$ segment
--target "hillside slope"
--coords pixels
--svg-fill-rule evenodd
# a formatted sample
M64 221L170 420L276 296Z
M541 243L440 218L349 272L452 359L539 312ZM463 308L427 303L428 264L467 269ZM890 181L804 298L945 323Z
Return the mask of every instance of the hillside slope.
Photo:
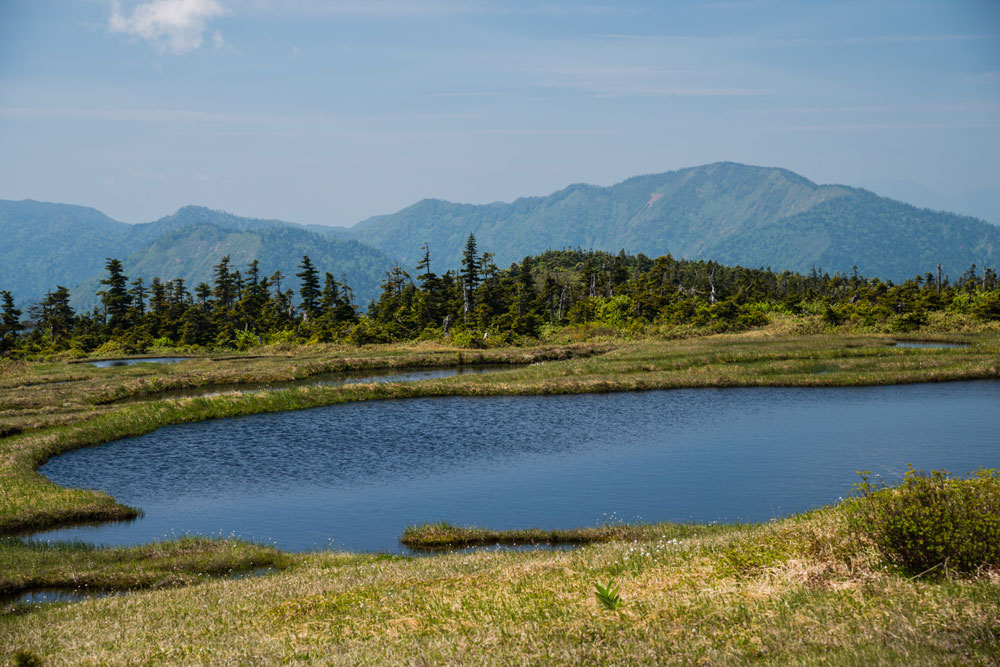
M817 184L785 169L718 163L666 173L634 177L610 187L573 185L548 196L484 205L455 204L439 200L424 200L397 213L368 219L352 228L358 238L401 260L407 268L419 261L421 244L427 243L439 267L458 267L467 234L474 233L482 250L495 252L497 264L504 266L528 254L566 247L594 248L613 252L622 248L654 257L671 252L676 257L713 259L738 264L804 271L815 267L846 272L856 265L862 273L900 280L932 269L940 260L955 275L973 263L1000 266L1000 227L972 218L918 208L855 188Z
M157 275L164 280L183 278L192 287L199 282L211 282L212 267L225 255L231 255L231 268L241 270L253 259L258 258L263 275L269 276L279 269L285 276L281 286L298 290L298 281L294 276L303 255L308 254L319 271L331 271L339 281L345 277L361 306L377 295L382 275L393 263L386 255L357 241L316 234L299 225L282 221L245 218L196 206L185 207L157 221L132 225L113 220L93 209L58 204L0 201L0 232L14 241L0 247L0 289L11 290L20 303L34 301L59 284L70 288L76 308L93 307L107 256L122 259L129 278L141 276L148 282Z
M50 204L31 200L17 201L0 200L0 275L0 289L11 291L19 301L35 299L59 285L71 287L101 270L107 256L123 256L137 249L128 240L130 225L112 219L92 208L62 204Z

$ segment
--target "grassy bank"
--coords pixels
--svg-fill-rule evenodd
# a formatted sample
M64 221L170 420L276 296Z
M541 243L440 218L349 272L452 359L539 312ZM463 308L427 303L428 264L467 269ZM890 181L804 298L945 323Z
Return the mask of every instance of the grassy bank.
M241 663L418 664L441 663L508 664L570 663L577 664L996 664L1000 657L1000 578L995 572L968 579L905 576L885 566L870 546L851 535L840 507L762 525L714 528L691 526L687 535L676 537L674 526L650 526L643 541L619 540L569 551L460 553L415 559L325 552L296 556L294 565L278 574L254 579L209 581L178 589L148 591L72 604L49 605L27 614L0 616L0 652L40 657L47 664L109 663ZM616 612L604 609L594 596L594 584L614 580L624 602Z
M616 541L643 541L668 535L672 538L687 537L695 533L716 532L720 527L693 526L688 524L676 524L669 528L666 524L653 525L637 524L613 524L573 529L557 530L524 529L500 531L486 528L454 526L445 522L406 527L400 540L402 544L413 549L436 550L478 546L501 545L580 545Z
M166 425L251 414L308 408L353 401L452 396L538 395L698 387L781 386L805 387L871 385L1000 377L1000 339L995 336L964 337L969 347L944 349L895 348L882 337L816 336L771 336L761 332L668 342L650 341L623 344L604 352L590 345L544 350L495 351L501 358L526 360L556 357L565 360L536 363L489 375L461 376L419 382L306 387L268 392L229 392L209 397L156 400L124 405L104 404L94 398L121 391L119 386L162 386L163 381L214 384L221 375L252 381L265 372L275 376L282 367L288 375L344 363L387 363L387 359L402 366L416 358L439 363L442 352L391 350L380 357L304 361L296 357L219 362L232 364L210 374L192 361L170 366L96 370L105 374L78 381L57 380L77 371L76 365L28 369L19 379L6 377L0 388L0 406L41 400L25 389L25 380L55 393L44 407L6 410L41 423L0 440L0 535L87 521L130 518L136 513L99 492L59 488L34 471L44 460L70 450L146 433ZM498 359L483 352L480 363L494 363Z
M203 538L188 538L136 547L118 548L101 548L79 543L47 543L5 538L0 540L0 561L5 565L0 574L0 596L11 596L25 591L51 589L81 592L117 591L190 585L216 576L235 574L261 568L281 568L289 565L293 559L272 548L235 540L211 540Z
M153 397L160 392L212 386L237 389L242 385L256 385L297 381L328 373L415 369L446 366L507 365L514 366L600 354L613 348L609 343L589 343L522 348L505 348L474 351L428 343L408 346L390 345L358 348L328 345L307 346L241 355L204 356L169 365L144 364L109 368L99 368L76 360L37 362L0 360L0 437L70 423L113 408L114 402L122 398Z
M794 664L799 663L996 664L1000 659L1000 573L987 571L970 578L919 576L898 571L853 529L842 506L757 526L642 525L589 528L572 531L496 531L437 525L409 531L406 539L422 547L537 542L586 544L572 551L447 553L419 559L329 552L290 555L236 541L185 540L119 550L0 540L0 590L16 591L38 588L146 589L120 596L0 613L0 655L57 664L154 662L282 663L296 661L339 663L628 663ZM0 445L0 534L135 515L103 493L57 487L35 471L42 462L58 453L144 433L171 424L360 401L443 396L537 395L692 387L787 386L852 386L1000 377L1000 338L993 334L939 335L937 340L969 343L969 347L945 349L894 348L884 336L792 335L766 331L674 341L615 342L534 349L465 351L428 346L367 349L311 348L268 355L104 369L60 362L7 364L0 369ZM509 363L517 366L499 373L406 383L305 387L269 392L239 391L239 384L284 381L337 370L428 367L458 363ZM154 399L157 390L230 384L224 393L200 398ZM623 606L608 612L594 597L594 583L619 584ZM233 580L220 576L261 566L280 569L268 577ZM125 404L115 400L137 392L152 400Z

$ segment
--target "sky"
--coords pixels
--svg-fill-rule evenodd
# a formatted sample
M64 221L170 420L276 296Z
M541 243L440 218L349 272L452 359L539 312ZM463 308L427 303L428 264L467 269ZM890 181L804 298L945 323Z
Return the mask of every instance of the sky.
M1000 1L949 0L790 2L775 0L670 1L536 0L0 0L0 199L32 199L92 206L125 223L151 221L192 203L247 216L344 226L432 197L475 204L548 194L573 182L610 185L626 178L725 160L790 169L818 182L948 194L1000 189Z

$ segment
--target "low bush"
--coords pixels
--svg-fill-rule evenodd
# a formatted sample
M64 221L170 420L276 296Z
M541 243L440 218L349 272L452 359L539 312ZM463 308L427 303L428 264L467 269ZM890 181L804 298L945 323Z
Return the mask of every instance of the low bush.
M927 473L915 470L911 466L900 486L891 488L870 481L869 472L861 473L862 481L855 485L856 493L846 508L850 526L857 537L871 541L887 561L911 573L923 573L930 571L970 573L987 567L1000 566L1000 471L983 468L964 478L956 477L943 470Z

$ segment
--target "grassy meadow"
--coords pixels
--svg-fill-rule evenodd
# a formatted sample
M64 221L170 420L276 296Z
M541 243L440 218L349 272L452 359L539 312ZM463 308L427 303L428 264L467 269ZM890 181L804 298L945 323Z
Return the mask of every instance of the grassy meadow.
M764 525L705 529L659 525L640 541L614 541L567 551L482 551L415 558L322 552L289 556L293 563L279 572L253 578L204 581L189 586L13 611L0 620L0 650L53 664L190 663L267 664L302 663L351 664L422 664L445 663L508 664L964 664L993 665L1000 659L1000 575L994 572L971 578L912 577L886 568L868 545L858 543L846 528L840 511L829 509ZM617 583L623 604L615 611L606 610L595 598L594 583Z
M1000 573L985 571L973 577L916 575L898 570L848 527L841 506L755 526L658 525L590 528L577 531L500 533L440 525L409 529L404 537L417 546L566 542L586 545L570 551L483 550L415 558L333 553L288 554L235 540L189 540L118 549L39 544L16 536L44 528L134 517L140 508L126 508L101 492L60 488L35 471L46 459L67 451L149 432L170 424L359 401L418 397L556 394L697 387L776 386L846 386L1000 378L1000 337L995 333L935 333L936 340L968 344L949 349L897 348L886 335L795 334L773 328L753 332L672 340L602 340L524 348L469 350L434 344L360 347L313 346L201 357L175 364L101 368L68 361L0 362L0 536L0 593L55 587L136 591L126 595L39 606L5 603L0 611L0 652L10 662L38 659L54 663L193 662L478 663L801 663L996 664L1000 659ZM411 382L294 387L271 391L243 388L339 371L417 368L509 363L510 370ZM607 611L595 599L594 583L619 584L623 606ZM168 398L160 391L206 387L207 396ZM263 577L231 578L230 574L268 568Z

